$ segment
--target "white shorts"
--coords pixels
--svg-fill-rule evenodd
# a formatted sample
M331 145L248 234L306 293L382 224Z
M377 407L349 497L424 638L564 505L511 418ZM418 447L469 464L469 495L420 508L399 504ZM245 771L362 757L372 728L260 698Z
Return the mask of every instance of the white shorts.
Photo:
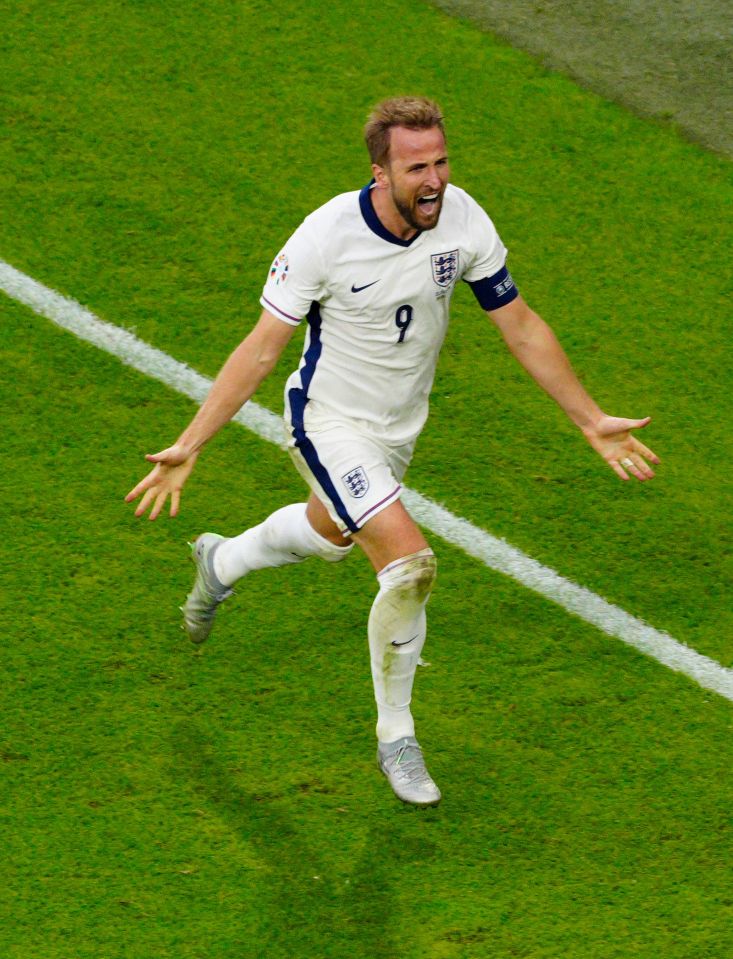
M304 403L301 390L290 390L286 398L285 422L287 433L287 448L299 472L327 510L330 516L345 536L357 532L370 519L399 498L402 490L401 481L413 455L415 440L404 446L389 447L376 437L366 421L347 418L310 399Z

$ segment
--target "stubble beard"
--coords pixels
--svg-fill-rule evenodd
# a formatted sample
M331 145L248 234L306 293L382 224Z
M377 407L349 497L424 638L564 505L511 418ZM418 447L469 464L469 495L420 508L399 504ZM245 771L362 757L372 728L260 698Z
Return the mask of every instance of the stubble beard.
M437 204L437 209L431 218L431 222L427 224L418 220L416 214L416 209L404 202L393 193L392 198L394 205L408 226L417 231L425 231L434 229L438 224L442 207L442 195L440 195ZM417 198L414 203L417 204Z

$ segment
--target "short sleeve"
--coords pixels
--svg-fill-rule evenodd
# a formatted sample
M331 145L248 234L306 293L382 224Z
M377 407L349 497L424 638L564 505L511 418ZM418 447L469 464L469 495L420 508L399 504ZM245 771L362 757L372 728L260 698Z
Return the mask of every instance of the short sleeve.
M500 271L506 262L507 252L492 221L485 212L475 201L471 200L471 207L468 226L472 256L463 274L462 279L469 283L493 276Z
M519 293L506 266L507 249L502 242L493 223L486 213L475 201L471 201L471 210L469 220L469 234L474 255L463 274L462 279L468 283L482 308L489 311L500 308L516 299Z
M319 300L324 290L324 279L320 252L306 220L293 234L273 261L259 301L263 307L277 317L290 325L297 325L308 312L313 302Z

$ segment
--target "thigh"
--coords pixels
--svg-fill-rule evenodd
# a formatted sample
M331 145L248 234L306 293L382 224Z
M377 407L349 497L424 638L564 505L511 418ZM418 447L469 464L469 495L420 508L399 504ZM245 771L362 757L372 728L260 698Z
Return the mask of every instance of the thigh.
M360 531L350 537L346 537L330 516L324 505L315 494L311 493L308 502L306 515L310 524L321 536L337 545L346 545L355 540L366 555L377 573L391 562L426 548L428 544L419 528L412 519L399 500L387 507L366 523Z
M306 514L307 519L312 528L320 535L336 546L348 546L352 541L351 537L344 534L341 527L336 524L321 500L315 493L311 492L307 503Z
M359 428L359 424L307 415L303 424L290 430L288 449L297 468L332 522L345 539L352 536L400 498L402 486L394 472L403 473L402 462L395 464L389 450ZM317 531L329 538L332 529L315 503L311 500L309 520Z
M366 554L377 573L390 563L403 557L427 548L428 544L419 528L409 514L399 499L374 516L352 537Z

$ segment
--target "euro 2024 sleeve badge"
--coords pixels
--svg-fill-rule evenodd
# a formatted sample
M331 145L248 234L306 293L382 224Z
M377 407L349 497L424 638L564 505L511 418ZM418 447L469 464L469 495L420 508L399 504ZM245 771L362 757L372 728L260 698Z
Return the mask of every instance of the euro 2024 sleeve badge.
M273 262L270 271L269 279L277 285L284 284L287 279L289 267L288 258L284 253L280 253Z

